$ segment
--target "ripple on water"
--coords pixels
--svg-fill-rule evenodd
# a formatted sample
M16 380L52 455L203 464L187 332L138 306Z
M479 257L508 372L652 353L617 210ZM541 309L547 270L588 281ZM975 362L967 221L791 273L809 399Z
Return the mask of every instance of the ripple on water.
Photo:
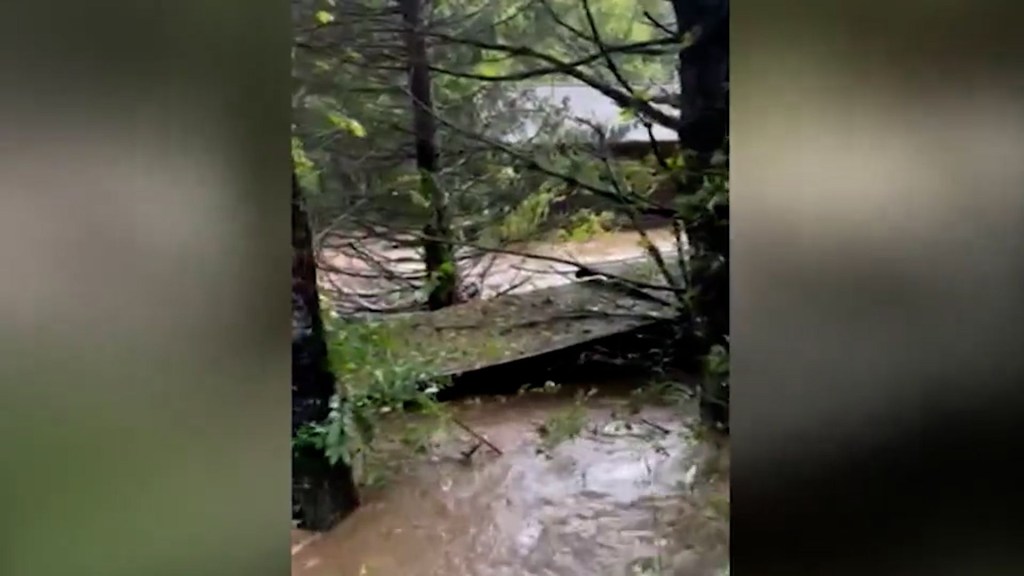
M728 562L727 519L715 519L702 499L705 491L688 489L680 483L689 468L699 464L698 445L678 434L658 434L654 439L635 434L600 434L605 429L598 425L575 440L556 447L550 459L536 455L534 423L559 405L518 407L515 400L475 408L473 426L493 440L501 438L504 456L480 458L473 466L432 464L378 496L387 506L367 506L329 534L293 555L293 575L357 576L365 565L365 575L524 576L595 576L628 574L639 558L660 558L687 574L710 575ZM661 421L679 420L679 413L654 410L644 416ZM599 424L610 421L608 411L594 410L593 419ZM373 538L387 529L388 538Z

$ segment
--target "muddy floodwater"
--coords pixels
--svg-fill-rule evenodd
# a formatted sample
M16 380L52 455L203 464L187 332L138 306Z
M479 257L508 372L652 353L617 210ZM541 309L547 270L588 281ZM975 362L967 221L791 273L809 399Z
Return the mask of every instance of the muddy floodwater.
M363 506L328 534L314 535L295 529L292 540L292 574L306 576L540 576L715 575L728 573L729 454L726 440L693 433L693 406L638 405L621 392L604 390L580 405L569 392L532 392L515 396L460 403L456 417L499 447L501 456L482 446L467 459L462 453L474 445L469 434L454 435L415 460L382 487L365 493ZM574 426L579 435L569 438L541 437L545 428Z

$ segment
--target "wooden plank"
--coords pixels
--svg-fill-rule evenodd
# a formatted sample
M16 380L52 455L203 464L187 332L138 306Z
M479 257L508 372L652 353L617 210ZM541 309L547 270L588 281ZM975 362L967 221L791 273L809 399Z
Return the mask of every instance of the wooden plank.
M392 321L406 334L405 339L417 356L431 360L435 376L450 376L539 356L632 330L673 317L672 293L664 290L628 291L618 282L597 278L493 299L468 303L433 312L417 312ZM613 274L659 285L666 284L656 273L651 274L650 262L644 258L634 258L593 267ZM678 272L677 264L671 271Z

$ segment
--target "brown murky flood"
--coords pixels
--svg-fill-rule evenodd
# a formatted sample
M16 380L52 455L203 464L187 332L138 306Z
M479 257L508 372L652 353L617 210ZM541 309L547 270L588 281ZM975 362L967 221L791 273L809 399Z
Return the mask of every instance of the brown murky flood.
M349 238L332 247L322 249L319 256L322 265L318 275L326 291L342 299L337 303L344 308L355 304L347 300L359 293L357 310L367 305L380 306L398 306L415 301L417 291L411 287L421 280L411 280L425 273L419 247L398 247L391 241L363 238ZM572 281L577 268L572 265L512 254L494 253L463 260L459 272L465 279L480 283L480 298L491 298L503 293L519 293L566 284ZM524 253L555 257L590 265L611 261L644 257L645 251L640 245L641 235L631 231L606 232L585 242L540 242L511 247ZM674 249L674 234L669 228L645 231L653 245L666 252ZM406 279L397 282L397 276Z
M646 407L633 414L623 394L602 392L578 408L569 394L532 393L462 405L456 410L459 418L502 450L501 456L482 447L468 460L459 454L470 445L469 435L446 441L380 490L366 494L363 506L334 530L318 537L296 530L293 534L292 574L306 576L422 576L433 575L458 576L608 576L678 574L700 576L728 573L728 446L721 440L697 440L688 425L694 417L692 408ZM579 435L551 446L543 453L538 426L563 421L575 414Z

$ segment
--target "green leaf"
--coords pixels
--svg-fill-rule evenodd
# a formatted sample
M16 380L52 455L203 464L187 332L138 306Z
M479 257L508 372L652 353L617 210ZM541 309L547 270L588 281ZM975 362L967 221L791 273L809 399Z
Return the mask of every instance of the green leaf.
M309 173L315 172L315 166L306 154L301 142L298 137L291 137L291 144L292 159L299 176L303 176Z
M492 60L486 60L477 64L474 69L474 73L477 75L487 77L494 77L501 76L503 72L503 67L501 62Z
M322 10L315 13L315 18L322 26L335 21L335 17L327 11Z
M366 136L365 128L357 121L339 113L331 111L326 114L329 121L335 128L345 131L361 139Z
M413 188L408 191L410 198L414 205L420 208L425 209L430 208L430 200L418 189Z
M350 127L350 131L353 135L357 137L362 138L366 136L366 132L364 127L358 122L354 120L351 120Z

